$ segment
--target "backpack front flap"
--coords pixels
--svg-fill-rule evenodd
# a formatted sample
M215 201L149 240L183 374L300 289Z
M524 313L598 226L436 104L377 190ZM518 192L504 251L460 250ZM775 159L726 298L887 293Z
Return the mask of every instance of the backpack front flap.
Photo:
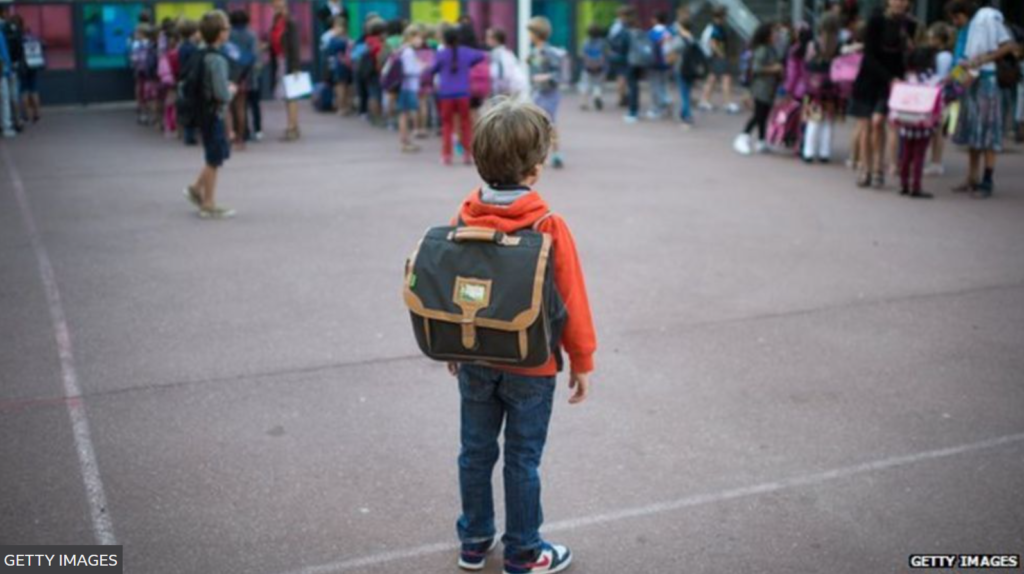
M436 360L473 361L530 367L543 365L550 357L550 327L545 314L545 280L551 276L548 272L551 243L550 235L527 230L510 235L488 228L444 226L429 229L407 265L404 289L405 302L411 313L415 335L422 351Z

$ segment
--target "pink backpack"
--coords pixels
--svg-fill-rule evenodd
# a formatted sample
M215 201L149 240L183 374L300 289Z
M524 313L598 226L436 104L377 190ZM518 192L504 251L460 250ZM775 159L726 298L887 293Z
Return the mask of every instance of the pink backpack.
M896 82L891 90L888 102L890 120L901 126L923 128L931 128L937 125L941 116L942 108L942 90L940 86L902 82Z
M850 54L839 56L833 59L830 70L830 77L832 82L838 89L841 96L848 99L852 94L853 85L860 70L863 54L859 53Z
M776 104L771 111L768 120L766 139L770 145L781 147L787 147L795 145L800 140L801 112L802 105L798 99L787 99Z
M491 90L490 66L489 57L486 57L471 68L469 74L469 81L470 95L474 98L486 99L490 94Z

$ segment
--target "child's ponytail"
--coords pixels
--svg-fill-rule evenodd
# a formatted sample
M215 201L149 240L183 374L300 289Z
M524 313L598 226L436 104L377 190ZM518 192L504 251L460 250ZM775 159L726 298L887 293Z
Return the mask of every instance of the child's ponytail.
M451 50L452 54L450 71L454 74L458 71L458 55L459 37L458 30L452 26L444 30L443 37L444 42L449 49Z

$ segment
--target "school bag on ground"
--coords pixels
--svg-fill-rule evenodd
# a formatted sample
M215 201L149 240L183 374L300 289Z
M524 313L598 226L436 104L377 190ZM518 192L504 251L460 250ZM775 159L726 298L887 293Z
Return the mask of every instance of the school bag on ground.
M39 39L31 36L26 36L23 44L23 48L26 67L31 70L37 70L45 67L45 61L42 44Z
M648 68L655 64L654 43L646 31L637 29L630 32L627 60L628 65L632 67Z
M561 368L561 358L558 347L567 312L554 284L551 236L536 231L536 224L510 234L483 227L443 226L429 229L406 264L403 299L411 314L414 335L422 352L430 358L441 361L469 362L501 366L542 367L553 355Z
M907 82L895 82L892 87L888 102L890 120L903 127L924 128L933 128L938 124L941 117L942 105L942 86L923 84L914 84Z
M331 112L334 108L334 91L332 86L326 82L318 82L313 89L313 93L311 98L314 109L320 112Z

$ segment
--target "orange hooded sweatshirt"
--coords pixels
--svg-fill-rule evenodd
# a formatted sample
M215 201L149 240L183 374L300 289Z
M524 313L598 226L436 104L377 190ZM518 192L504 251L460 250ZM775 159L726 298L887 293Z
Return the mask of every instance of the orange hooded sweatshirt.
M586 291L583 274L573 237L565 221L555 213L540 222L537 230L552 237L552 247L555 285L564 302L567 312L567 318L560 345L568 353L571 372L588 373L594 369L593 355L596 349L596 336ZM550 208L537 191L531 190L507 205L486 203L481 200L481 189L476 189L463 201L459 216L465 225L490 228L509 233L530 227L538 220L550 212ZM513 373L531 376L554 376L558 371L553 355L544 366L533 368L494 367Z

